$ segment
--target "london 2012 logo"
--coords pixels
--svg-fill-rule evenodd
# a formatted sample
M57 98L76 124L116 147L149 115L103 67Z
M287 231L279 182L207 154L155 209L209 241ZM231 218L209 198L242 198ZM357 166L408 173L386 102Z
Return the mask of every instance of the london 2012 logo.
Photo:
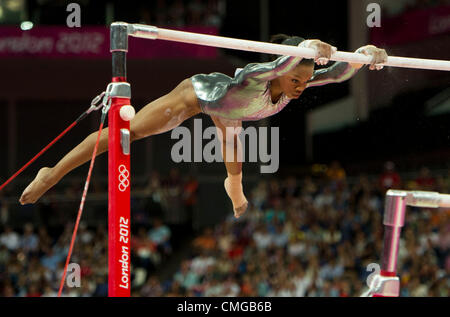
M130 184L129 177L130 174L126 167L123 164L118 167L119 175L118 177L119 183L118 187L119 191L123 192L128 188Z

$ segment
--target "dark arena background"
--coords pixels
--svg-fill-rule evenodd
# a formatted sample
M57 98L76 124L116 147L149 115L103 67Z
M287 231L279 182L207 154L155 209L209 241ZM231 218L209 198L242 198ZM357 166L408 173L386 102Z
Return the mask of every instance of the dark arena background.
M177 141L169 131L142 139L131 144L131 191L130 290L133 297L358 297L368 290L369 278L383 253L385 197L388 189L450 193L450 73L446 71L387 67L379 71L371 71L365 66L352 78L344 82L308 89L279 113L259 121L244 121L243 128L279 128L279 166L275 173L260 173L260 167L268 164L261 161L243 163L243 187L250 207L238 220L233 215L233 206L223 186L227 173L223 162L174 162L170 153ZM343 51L353 52L363 45L372 44L387 51L388 55L443 60L450 60L450 1L436 0L241 1L207 0L103 1L79 0L80 26L70 27L70 1L52 1L2 0L0 6L0 185L4 182L76 119L111 81L110 24L120 21L241 39L268 42L272 35L281 33L324 41ZM0 297L52 297L57 296L89 166L88 162L72 171L33 204L19 204L20 195L42 167L51 167L90 134L98 130L101 114L99 110L90 114L0 192ZM137 112L150 102L170 92L184 79L200 73L220 72L233 77L235 70L248 64L270 61L266 54L130 38L127 60L127 81L131 86L131 103ZM398 249L397 275L400 283L399 297L448 297L450 293L450 209L407 207ZM70 261L79 267L80 285L65 284L62 297L108 297L108 157L105 152L97 157ZM201 119L203 129L215 125L208 115L200 114L181 123L194 134L195 120ZM380 26L369 26L369 3L379 4Z

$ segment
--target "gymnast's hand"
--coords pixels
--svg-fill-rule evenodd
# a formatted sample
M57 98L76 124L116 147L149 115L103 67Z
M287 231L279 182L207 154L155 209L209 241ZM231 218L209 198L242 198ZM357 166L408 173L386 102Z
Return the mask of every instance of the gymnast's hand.
M337 48L329 44L316 39L312 40L307 40L299 44L303 47L311 48L315 50L316 52L316 56L314 60L318 65L326 65L329 61L331 57L337 50Z
M356 50L356 53L360 53L368 56L372 56L372 60L370 65L369 68L371 70L381 70L384 66L379 64L383 64L387 62L388 55L384 49L377 48L376 46L372 45L366 45ZM359 68L363 65L356 64L360 67L356 67L354 68Z

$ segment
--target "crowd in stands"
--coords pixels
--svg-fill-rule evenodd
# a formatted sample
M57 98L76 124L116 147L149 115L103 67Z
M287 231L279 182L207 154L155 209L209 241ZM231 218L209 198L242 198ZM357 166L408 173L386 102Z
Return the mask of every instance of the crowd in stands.
M167 177L163 177L156 173L152 174L146 186L136 187L137 197L132 198L132 209L133 225L131 238L132 286L139 288L148 284L149 277L163 267L171 257L173 251L174 235L172 228L179 231L190 220L189 216L196 201L198 182L192 176L182 180L177 169L172 169ZM15 229L6 222L0 222L0 296L19 296L23 297L56 296L58 291L74 227L73 218L69 221L69 217L62 215L60 227L67 223L60 231L55 226L48 226L49 222L27 223ZM106 222L89 227L83 220L79 226L71 262L80 265L81 288L65 288L62 296L107 296L108 244ZM80 186L69 185L64 192L66 196L80 197ZM51 203L51 210L64 215L64 205L56 201ZM103 191L104 187L94 182L90 193L94 194ZM150 291L148 287L142 287L142 295L153 293L153 287ZM0 196L0 208L7 206ZM105 200L102 208L108 208ZM11 210L4 208L7 215ZM186 230L193 230L190 225Z
M321 177L313 176L263 179L253 188L246 189L251 206L245 215L236 220L231 216L213 227L206 227L194 237L189 255L181 260L175 274L168 279L161 279L157 273L174 252L172 227L163 216L168 201L179 198L172 208L176 208L181 200L187 210L197 201L195 195L198 185L194 178L181 181L176 170L163 182L157 174L152 175L148 184L143 190L152 200L134 202L135 210L149 208L161 208L161 213L150 220L136 211L136 230L132 236L132 296L333 296L360 296L367 287L366 280L371 271L366 270L370 263L380 263L383 238L383 201L386 188L433 190L450 193L450 175L436 175L424 167L411 178L402 178L392 162L385 163L383 172L375 178L361 175L355 183L349 184L345 170L335 161ZM0 232L0 296L56 296L74 224L67 224L61 234L51 236L45 226L35 227L28 223L22 229L12 228L5 224ZM450 212L444 209L435 210L408 208L400 243L398 270L401 281L401 296L450 296ZM64 296L107 296L107 230L101 226L93 228L81 224L72 259L81 269L81 288L65 288Z
M380 263L383 240L383 200L386 189L395 188L438 191L448 193L450 188L450 177L432 176L430 170L425 167L412 179L403 182L392 162L387 162L383 173L375 180L362 175L354 186L347 185L345 171L335 161L326 173L326 178L318 181L308 177L301 179L290 177L280 180L261 181L251 192L252 209L237 221L231 218L213 228L209 228L194 240L192 254L181 262L179 269L170 281L162 281L158 296L271 296L293 297L312 296L338 297L359 296L367 289L367 279L374 269L367 266L372 263ZM398 270L401 280L401 296L441 296L446 297L450 295L450 210L433 210L409 208L400 244Z
M57 295L73 230L73 224L68 224L62 235L55 239L50 236L45 227L40 227L36 230L32 224L27 223L22 234L6 226L0 235L0 296L41 297L53 297ZM108 267L107 252L108 242L106 228L100 226L96 228L88 228L82 223L78 231L74 252L70 261L79 265L80 271L80 287L69 288L65 286L63 296L107 296L107 279ZM152 273L163 265L165 260L171 253L171 229L156 218L152 227L147 230L140 228L137 233L132 235L131 246L131 256L133 267L132 277L134 286L138 287L146 281L148 274Z

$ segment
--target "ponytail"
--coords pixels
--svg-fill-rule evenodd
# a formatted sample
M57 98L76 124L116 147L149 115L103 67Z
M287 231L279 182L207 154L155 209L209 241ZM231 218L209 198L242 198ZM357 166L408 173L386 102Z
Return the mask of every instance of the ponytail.
M270 39L270 42L276 44L281 44L286 45L297 46L305 40L304 38L296 36L291 36L284 34L275 34L277 35L273 35ZM314 64L314 63L313 59L301 59L303 60L299 63L302 64ZM272 60L274 60L281 56L279 55L270 55L271 59Z

